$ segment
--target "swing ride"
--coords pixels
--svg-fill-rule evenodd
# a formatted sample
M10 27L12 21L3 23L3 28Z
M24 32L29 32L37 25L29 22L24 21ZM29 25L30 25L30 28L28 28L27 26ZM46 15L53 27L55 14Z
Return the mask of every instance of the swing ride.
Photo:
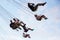
M33 31L34 29L31 28L27 28L26 25L23 21L21 21L19 19L15 17L15 18L12 17L10 16L13 20L10 20L10 24L9 24L10 28L12 28L13 30L16 30L19 31L18 29L22 30L21 28L22 27L25 33L23 33L23 37L26 38L28 37L28 38L32 38L30 37L30 34L26 34L29 30ZM22 8L24 7L27 8L28 7L31 11L28 10L28 8L26 11L30 12L31 14L34 15L35 18L36 18L37 21L41 21L43 17L46 20L46 19L49 19L45 15L37 15L37 14L33 14L32 12L34 12L37 11L38 8L38 6L44 6L47 2L44 2L44 3L38 3L36 5L34 3L29 3L27 4L27 7L26 7L21 4L23 7ZM15 3L18 3L14 0ZM6 9L5 11L7 11ZM31 11L33 11L31 12ZM17 28L19 28L17 29ZM28 14L28 13L27 14ZM10 14L11 15L11 14Z

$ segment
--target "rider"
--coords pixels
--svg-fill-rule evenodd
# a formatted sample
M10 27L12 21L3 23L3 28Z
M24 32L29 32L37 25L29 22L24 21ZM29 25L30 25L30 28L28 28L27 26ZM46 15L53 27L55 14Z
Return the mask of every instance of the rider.
M28 7L33 11L36 11L38 7L39 6L43 6L48 2L43 2L45 3L39 3L36 5L33 3L28 3Z
M26 28L26 24L21 21L18 20L20 19L14 18L13 19L14 22L11 21L13 20L10 20L11 24L10 22L10 27L14 29L19 28L20 30L22 29L18 26L21 26L24 30L24 32L27 32L29 30L33 31L34 30L30 28Z
M13 18L13 22L12 20L10 20L11 24L10 22L10 27L13 29L19 28L20 30L22 29L18 26L22 25L20 24L18 19Z
M26 24L21 21L19 23L19 19L15 18L13 18L13 19L17 26L21 26L24 30L24 32L27 32L29 30L33 31L34 30L30 28L26 28Z
M29 34L27 34L23 33L23 37L25 38L29 37L27 38L31 38Z
M41 21L43 17L45 20L48 19L45 15L39 15L35 14L34 16L35 16L37 20Z

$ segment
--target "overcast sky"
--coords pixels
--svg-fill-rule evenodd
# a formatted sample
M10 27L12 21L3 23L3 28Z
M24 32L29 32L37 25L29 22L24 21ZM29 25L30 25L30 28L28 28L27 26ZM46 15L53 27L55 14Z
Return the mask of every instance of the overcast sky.
M60 0L0 0L0 40L60 40ZM14 18L17 18L25 23L26 23L26 26L34 29L34 31L28 31L28 34L30 34L31 35L31 38L25 38L22 36L23 30L17 31L10 28L9 24L10 24L10 20ZM37 3L43 3L43 2L47 2L47 4L45 6L42 7L40 6L36 12L33 12L28 8L28 6L27 6L28 4L27 4L29 2L29 3L35 3L36 5ZM42 21L37 21L35 18L33 14L39 14L39 15L41 14L47 16L48 18L47 20L42 19ZM32 14L32 13L34 13Z

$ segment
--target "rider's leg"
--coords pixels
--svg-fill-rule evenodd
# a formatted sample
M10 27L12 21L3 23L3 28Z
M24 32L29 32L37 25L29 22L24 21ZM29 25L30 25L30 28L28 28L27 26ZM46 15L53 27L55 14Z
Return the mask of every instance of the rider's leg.
M40 16L45 19L49 19L44 15Z
M28 28L28 30L34 31L33 30L35 29Z
M39 3L36 5L40 6L43 6L48 2L43 2L45 3Z
M38 5L37 4L34 8L35 12L38 8Z
M15 29L18 31L19 31L17 28Z
M18 28L21 30L22 30L20 27Z
M27 34L23 33L23 37L28 38L26 37L31 38L29 34Z
M26 27L26 24L21 27L25 30L23 31L26 32L28 31Z

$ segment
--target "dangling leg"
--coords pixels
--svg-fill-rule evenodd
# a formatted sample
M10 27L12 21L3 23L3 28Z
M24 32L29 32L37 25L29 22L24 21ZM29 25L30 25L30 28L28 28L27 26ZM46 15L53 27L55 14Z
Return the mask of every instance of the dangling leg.
M47 19L48 19L45 15L40 16L46 20Z
M18 28L21 30L22 30L20 27Z
M33 31L34 29L29 28L25 28L24 31L24 32L28 32L29 30Z
M17 27L21 30L23 30L19 27Z
M28 30L34 31L33 30L35 29L28 28Z
M29 34L26 34L28 38L31 38Z
M17 28L15 29L18 31L19 31Z
M34 8L34 12L35 11L38 9L38 5L37 4Z
M27 37L31 38L30 35Z
M36 5L40 6L44 6L47 2L43 3L39 3Z
M24 29L24 32L28 32L28 29Z
M25 25L26 25L25 23L22 27L24 30L24 32L28 32L28 31Z
M23 37L28 38L26 37L31 38L29 34L27 34L23 33Z
M38 8L38 6L43 6L47 3L46 2L44 3L38 3L35 7L33 4L33 6L35 12Z

